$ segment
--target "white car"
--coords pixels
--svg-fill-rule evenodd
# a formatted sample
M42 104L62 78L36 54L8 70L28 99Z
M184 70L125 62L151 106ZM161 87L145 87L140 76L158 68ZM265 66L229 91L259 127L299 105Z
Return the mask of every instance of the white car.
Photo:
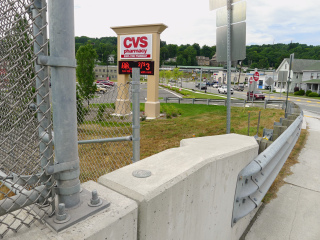
M111 86L98 83L96 83L97 88L103 88L107 90L109 88L111 88Z
M220 93L227 94L227 86L225 85L220 87L219 86L218 91ZM231 87L230 90L231 94L233 94L233 90Z

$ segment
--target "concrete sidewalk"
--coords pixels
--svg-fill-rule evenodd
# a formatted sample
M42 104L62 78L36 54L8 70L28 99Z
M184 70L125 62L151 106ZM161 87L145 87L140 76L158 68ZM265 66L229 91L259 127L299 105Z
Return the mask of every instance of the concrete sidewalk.
M291 169L293 173L285 179L286 184L282 186L277 194L277 198L266 204L264 209L260 213L247 235L246 240L320 240L320 143L320 115L305 111L304 114L308 129L308 138L305 147L301 152L298 158L299 163L295 164Z

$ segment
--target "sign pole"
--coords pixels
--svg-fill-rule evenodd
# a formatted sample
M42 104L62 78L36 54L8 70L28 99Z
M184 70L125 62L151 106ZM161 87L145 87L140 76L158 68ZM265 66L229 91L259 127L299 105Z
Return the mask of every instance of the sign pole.
M226 129L227 127L226 133L228 134L230 133L231 117L231 91L230 93L231 85L231 0L227 0L227 12L228 16L227 23L227 124Z
M285 116L286 118L287 116L288 100L289 85L291 77L291 73L293 58L294 60L294 53L290 55L289 69L289 73L287 81L287 88L286 101Z

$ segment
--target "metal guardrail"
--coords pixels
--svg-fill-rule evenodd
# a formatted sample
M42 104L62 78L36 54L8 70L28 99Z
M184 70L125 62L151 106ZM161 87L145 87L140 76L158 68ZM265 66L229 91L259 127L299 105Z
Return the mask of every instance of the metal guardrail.
M300 135L303 118L303 113L298 106L291 102L286 116L298 114L298 116L290 126L267 148L262 152L249 164L240 172L238 177L234 202L232 224L232 226L240 219L248 214L258 206L269 189L291 152Z
M170 97L165 97L164 99L165 103L172 101L176 102L180 104L182 102L192 102L192 104L195 104L197 102L203 102L207 104L208 106L211 102L212 103L216 104L221 103L226 106L227 102L227 99L214 99L194 98L188 98ZM253 103L260 103L264 103L264 108L268 107L267 106L267 104L282 104L282 108L284 108L284 105L285 101L283 100L270 100L266 99L264 100L257 100L253 101ZM243 99L245 100L233 99L231 101L232 104L243 104L243 106L244 106L249 103L252 103L252 101L251 99L250 101Z

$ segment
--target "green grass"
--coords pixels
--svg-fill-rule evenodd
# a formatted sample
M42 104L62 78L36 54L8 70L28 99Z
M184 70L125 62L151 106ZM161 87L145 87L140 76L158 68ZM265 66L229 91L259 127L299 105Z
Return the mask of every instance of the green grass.
M178 147L182 139L197 137L219 135L226 133L226 106L205 105L195 104L197 105L188 104L166 103L161 103L162 107L164 106L173 108L182 114L180 116L167 119L148 120L141 122L141 159L173 147ZM259 111L261 110L261 117L259 131L259 136L261 136L264 128L273 128L274 121L279 121L280 117L284 117L284 111L275 109L266 109L262 110L258 108L247 108L231 107L231 132L244 135L247 135L248 129L248 111L250 111L251 120L250 121L250 136L256 135Z
M113 103L92 103L88 106L95 108L100 108L98 107L102 106L110 108L114 108L113 109L115 108L115 104Z
M85 121L79 126L86 125L90 125L94 124L99 125L102 127L116 127L131 126L131 122L118 122L102 121Z

